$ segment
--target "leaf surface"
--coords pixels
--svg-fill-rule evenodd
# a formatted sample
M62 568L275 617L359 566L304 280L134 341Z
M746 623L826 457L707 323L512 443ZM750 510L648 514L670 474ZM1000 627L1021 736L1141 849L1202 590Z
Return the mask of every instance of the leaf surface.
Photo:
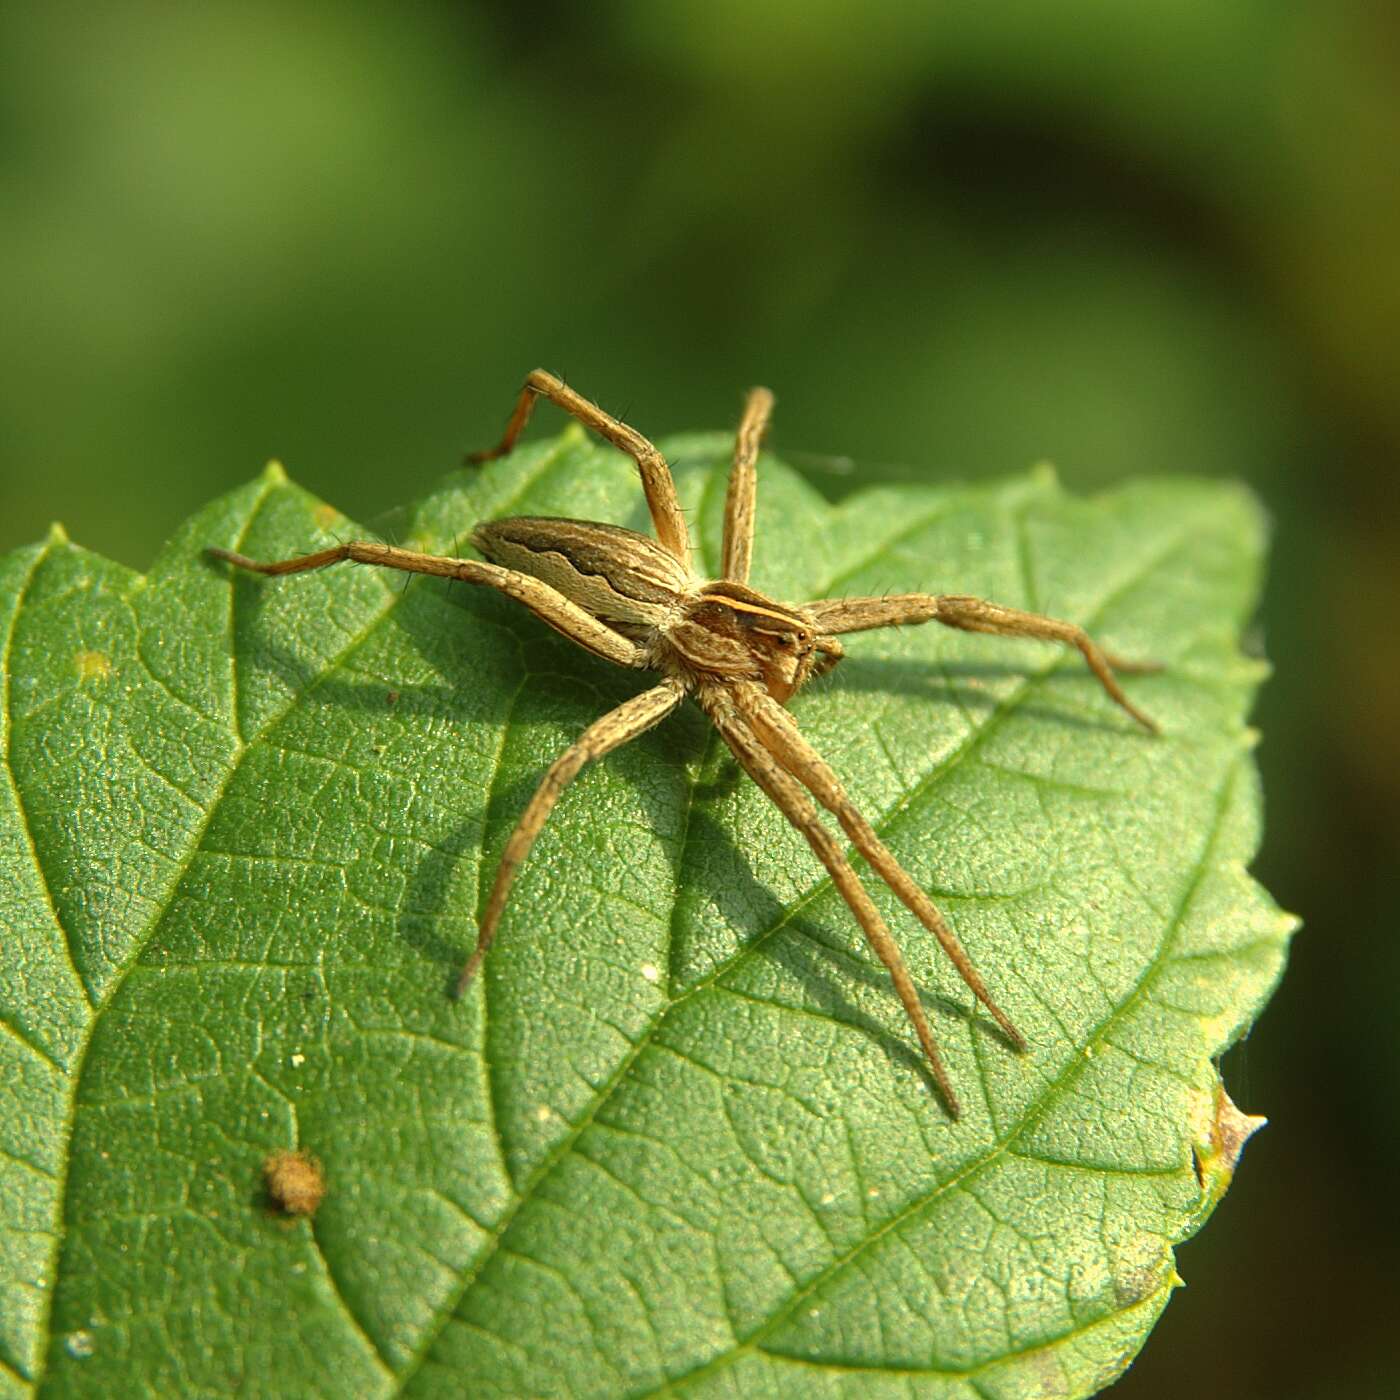
M1145 737L1058 648L919 627L851 637L846 662L795 700L794 713L904 864L943 907L1032 1049L1012 1054L920 927L871 879L923 992L966 1110L956 1123L940 1107L889 983L803 840L745 779L692 706L585 773L562 799L522 873L491 958L463 1003L448 999L505 838L546 765L594 718L647 683L590 657L493 593L349 566L280 580L236 576L201 556L207 544L281 558L357 532L274 469L191 519L143 577L54 536L0 560L0 929L0 1393L565 1396L914 1395L962 1400L1092 1394L1132 1360L1175 1284L1172 1246L1199 1227L1228 1184L1247 1125L1224 1096L1212 1058L1247 1028L1280 973L1291 923L1248 877L1261 807L1245 714L1264 669L1236 645L1256 599L1263 546L1260 512L1240 489L1186 480L1147 482L1082 502L1042 472L989 487L872 489L834 508L765 456L754 584L781 599L922 589L976 594L1082 621L1111 649L1167 663L1127 684L1165 730ZM548 513L646 526L631 464L570 432L476 473L457 473L412 511L408 543L447 553L478 518ZM668 443L708 572L717 564L728 440L700 435ZM298 1146L324 1163L328 1193L314 1218L290 1223L270 1211L260 1173L267 1153Z

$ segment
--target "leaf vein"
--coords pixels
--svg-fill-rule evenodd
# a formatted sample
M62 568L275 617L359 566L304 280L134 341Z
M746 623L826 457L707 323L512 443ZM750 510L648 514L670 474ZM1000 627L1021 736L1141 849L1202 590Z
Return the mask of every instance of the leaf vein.
M854 1361L815 1360L765 1347L755 1348L763 1355L787 1364L840 1374L878 1374L919 1379L932 1377L965 1380L977 1387L979 1395L987 1394L977 1383L977 1378L992 1368L1062 1346L1067 1342L1084 1336L1138 1310L1151 1311L1163 1294L1169 1294L1174 1284L1168 1279L1149 1295L1069 1328L1051 1337L1038 1339L1032 1343L966 1369L927 1367L904 1367Z
M308 1233L314 1253L320 1263L324 1281L339 1311L347 1323L351 1332L361 1341L368 1352L373 1365L386 1385L391 1385L393 1380L393 1369L351 1308L338 1284L329 1260L317 1234L314 1220L308 1222Z
M68 966L89 1008L93 1005L92 996L77 966L71 937L59 914L48 874L39 853L12 760L12 747L14 723L12 703L12 652L14 637L26 599L40 568L52 552L52 543L46 543L36 556L19 589L0 660L0 678L3 682L3 706L5 741L4 765L15 805L19 828L67 957Z
M64 1066L35 1041L30 1039L14 1022L0 1017L0 1029L7 1033L23 1048L31 1053L60 1075L66 1076L67 1072Z

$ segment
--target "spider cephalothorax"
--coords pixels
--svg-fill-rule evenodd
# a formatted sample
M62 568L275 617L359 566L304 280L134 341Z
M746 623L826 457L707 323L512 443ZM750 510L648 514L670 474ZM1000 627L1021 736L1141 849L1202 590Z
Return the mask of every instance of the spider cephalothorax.
M779 703L785 703L817 670L826 670L840 658L841 648L835 638L818 637L815 623L806 610L774 601L730 580L705 584L687 603L683 620L658 638L657 667L697 683L747 681L758 683Z
M520 601L545 622L592 653L617 664L660 673L661 681L597 720L550 766L507 843L457 992L469 984L495 935L516 872L564 787L583 766L652 728L689 696L705 711L742 766L809 842L887 969L952 1114L960 1111L918 995L896 942L813 800L833 814L850 841L911 912L934 934L964 980L1018 1050L1025 1041L990 996L953 930L852 803L834 772L807 742L785 705L807 680L835 666L843 654L839 634L933 621L958 629L1060 641L1078 648L1110 696L1148 731L1156 727L1122 692L1112 668L1143 670L1107 656L1077 625L963 595L908 594L792 603L773 601L749 587L758 449L773 406L765 388L750 392L738 433L725 508L721 579L703 582L692 572L688 532L666 461L651 443L543 370L529 374L500 444L478 460L510 452L538 396L547 397L635 459L658 538L604 523L545 517L520 517L478 524L470 538L490 563L428 555L375 542L355 541L293 559L262 563L220 548L209 553L244 568L272 575L299 572L346 559L491 586Z

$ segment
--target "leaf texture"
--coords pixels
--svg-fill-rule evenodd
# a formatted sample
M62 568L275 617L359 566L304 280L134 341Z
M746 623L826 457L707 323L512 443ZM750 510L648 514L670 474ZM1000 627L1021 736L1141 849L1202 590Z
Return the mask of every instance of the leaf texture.
M794 713L907 868L941 904L1032 1049L1013 1055L919 927L871 880L922 989L967 1112L952 1122L931 1090L897 999L804 841L745 779L693 707L589 770L563 798L522 873L492 956L463 1003L449 1000L504 840L545 766L590 720L647 683L587 656L498 595L348 566L279 581L230 574L201 555L208 544L279 558L357 531L274 469L191 519L143 577L54 536L0 560L0 930L0 1394L631 1396L911 1396L972 1400L1091 1395L1129 1364L1176 1284L1172 1246L1199 1227L1227 1186L1243 1135L1212 1060L1248 1027L1280 973L1291 923L1245 873L1259 838L1260 795L1245 715L1264 668L1237 650L1258 589L1264 535L1258 507L1237 487L1172 479L1075 501L1044 471L987 488L873 489L835 509L765 456L754 584L781 599L923 589L977 594L1081 621L1114 650L1167 663L1128 685L1165 731L1145 737L1058 648L918 627L850 638L847 662L794 701ZM456 474L412 511L407 543L450 553L476 520L511 514L569 515L647 527L631 464L570 432L478 472ZM707 571L717 565L728 439L702 435L668 443ZM277 1218L260 1184L264 1156L297 1146L324 1162L328 1194L311 1220Z

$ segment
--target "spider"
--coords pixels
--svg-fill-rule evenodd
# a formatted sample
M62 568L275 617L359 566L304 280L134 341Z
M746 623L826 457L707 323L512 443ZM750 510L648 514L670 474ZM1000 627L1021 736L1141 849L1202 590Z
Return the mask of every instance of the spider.
M748 586L753 539L757 456L773 407L773 395L762 387L749 392L739 425L726 496L720 579L704 581L692 571L688 530L667 462L651 442L543 369L527 376L499 445L469 459L487 461L511 452L538 398L548 399L635 460L657 539L611 524L560 518L518 517L477 524L470 539L488 562L429 555L377 542L353 541L295 558L263 563L218 547L207 552L231 564L267 575L291 574L348 560L479 584L500 590L587 651L617 665L659 673L661 681L594 721L549 767L506 844L471 953L456 987L459 997L476 974L496 934L516 874L563 790L585 765L643 734L691 696L710 719L739 763L810 844L892 979L949 1113L957 1119L960 1105L900 949L836 837L820 819L817 803L834 816L849 840L906 907L933 933L961 977L1019 1052L1027 1041L995 1002L952 928L852 803L837 775L804 737L785 705L808 680L831 670L844 656L839 636L864 630L934 621L956 629L1061 642L1077 647L1109 696L1150 733L1158 728L1123 692L1113 672L1148 670L1105 653L1078 625L969 596L914 593L785 604Z

